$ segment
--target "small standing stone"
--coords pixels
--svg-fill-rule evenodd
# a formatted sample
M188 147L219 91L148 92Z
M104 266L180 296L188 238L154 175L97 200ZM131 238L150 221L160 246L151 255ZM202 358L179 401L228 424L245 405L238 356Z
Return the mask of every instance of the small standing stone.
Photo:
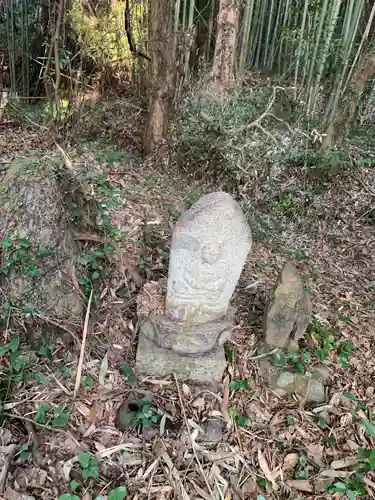
M264 317L264 344L260 350L269 351L276 347L289 351L298 351L298 342L304 335L311 318L312 308L309 294L305 289L296 268L293 263L289 262L284 265L278 283L271 295ZM270 388L280 397L297 393L309 403L323 403L326 395L325 384L329 378L329 373L324 365L315 368L310 377L291 369L276 369L272 366L270 358L265 357L260 360L259 365L262 372L267 376Z
M312 310L311 302L309 294L305 289L298 272L294 264L289 262L284 265L281 273L278 284L271 295L270 300L265 312L264 322L265 334L265 342L268 348L272 349L273 347L285 348L289 350L298 350L298 340L302 338L310 321Z
M136 364L137 370L142 373L157 375L164 375L172 373L196 382L209 383L220 380L226 365L223 344L230 337L233 319L233 312L229 305L234 291L251 246L251 233L245 217L236 201L229 194L222 192L214 192L200 198L178 221L173 234L164 315L139 314L140 330Z

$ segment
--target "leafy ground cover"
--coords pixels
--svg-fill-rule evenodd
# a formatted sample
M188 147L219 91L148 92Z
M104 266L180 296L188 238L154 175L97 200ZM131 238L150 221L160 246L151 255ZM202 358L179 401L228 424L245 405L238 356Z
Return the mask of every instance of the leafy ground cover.
M7 475L0 482L7 498L75 499L137 499L354 498L375 496L374 408L375 248L374 224L375 158L370 126L360 131L341 150L322 154L316 146L314 123L304 123L294 110L254 123L265 110L273 91L257 88L220 100L199 92L187 97L180 115L174 120L173 139L152 158L143 159L137 152L135 125L142 111L126 102L106 103L88 113L79 141L66 140L62 153L46 130L8 125L0 134L0 174L16 161L66 162L81 176L84 192L101 206L100 226L106 235L88 232L80 236L81 248L76 277L87 300L93 290L79 390L74 394L84 324L72 331L63 324L42 324L33 342L27 335L27 315L8 304L3 310L0 383L3 448L14 445ZM229 190L241 203L253 232L253 247L233 300L238 312L231 343L227 347L228 366L220 389L199 388L173 378L137 378L134 372L136 341L136 301L141 285L149 291L167 276L170 239L177 216L203 193L216 188ZM332 375L325 405L310 408L302 398L279 399L267 389L254 358L267 296L285 259L294 259L312 296L314 314L301 356L282 360L304 372L323 359ZM12 265L35 269L38 255L29 255L27 243L2 240L3 256L16 245L16 259ZM221 441L211 445L201 441L202 430L212 417L225 422ZM118 421L118 407L122 407L126 425Z

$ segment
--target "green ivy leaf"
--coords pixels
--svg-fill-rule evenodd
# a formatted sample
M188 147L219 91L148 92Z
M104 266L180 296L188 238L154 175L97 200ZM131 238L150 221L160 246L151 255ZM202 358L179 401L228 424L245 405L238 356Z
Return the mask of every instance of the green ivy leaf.
M375 437L375 427L370 421L366 420L362 420L361 423L365 428L369 435L370 435L373 437Z
M110 491L108 495L108 500L124 500L127 495L127 490L125 486L120 486Z
M345 493L347 489L346 485L343 483L341 482L337 482L332 485L333 490L338 493Z
M327 429L328 427L327 423L326 422L322 416L319 416L318 419L317 425L322 429Z
M309 362L311 358L311 353L309 351L305 351L304 353L303 351L302 358L304 362Z
M287 426L291 426L294 425L294 417L292 415L288 414L287 416L286 414L286 424Z
M82 468L88 468L90 461L91 455L87 452L80 452L77 457L77 459Z
M251 423L251 422L250 418L244 415L240 415L242 416L238 416L237 421L238 426L243 427L248 427Z
M85 376L82 380L81 385L84 387L90 392L93 390L94 384L94 380L92 376L88 375L89 376Z
M77 480L76 479L72 479L69 483L69 488L74 492L79 486L79 484Z
M21 446L19 451L17 454L18 458L22 461L25 461L31 456L32 452L32 445L30 444L26 443Z
M243 389L248 391L252 390L251 389L249 382L246 380L232 380L230 384L230 389L232 392Z
M38 423L42 424L46 424L48 419L47 418L47 413L50 407L51 406L47 403L43 403L38 406L37 412L35 417L35 421Z
M14 245L13 244L12 240L8 238L5 238L0 240L0 245L4 247L5 248L10 248Z
M11 352L13 353L17 351L19 347L19 338L17 337L13 337L11 341L7 344L3 346L0 346L0 356L4 356Z
M69 413L62 408L58 408L55 413L54 419L52 421L52 427L57 428L65 427L68 423L69 421Z
M85 479L92 477L97 478L99 475L99 463L98 459L94 456L91 456L90 458L88 467L83 469L82 474Z

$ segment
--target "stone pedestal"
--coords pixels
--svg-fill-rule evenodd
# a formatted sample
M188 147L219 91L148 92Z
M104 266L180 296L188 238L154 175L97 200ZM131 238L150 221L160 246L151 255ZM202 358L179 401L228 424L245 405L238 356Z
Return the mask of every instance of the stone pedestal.
M225 356L223 347L219 346L211 352L203 355L195 354L183 356L172 351L160 347L140 333L137 352L136 363L136 369L138 373L157 376L165 376L174 373L180 378L187 379L193 382L202 383L220 382L226 366Z

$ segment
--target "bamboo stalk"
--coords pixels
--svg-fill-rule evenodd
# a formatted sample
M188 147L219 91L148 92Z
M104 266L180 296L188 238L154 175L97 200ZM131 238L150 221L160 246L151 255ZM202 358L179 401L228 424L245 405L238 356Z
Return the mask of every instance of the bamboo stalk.
M216 9L214 8L218 5L216 5L216 0L211 0L210 3L210 9L208 25L208 33L205 51L205 61L207 64L210 60L211 52L211 47L213 32L215 15Z
M248 58L250 39L251 26L253 17L254 8L255 0L246 0L243 18L243 28L241 42L239 60L239 75L242 79L244 75L245 66Z
M319 14L319 21L316 34L315 39L314 47L310 64L310 68L308 76L306 91L307 95L311 96L311 91L312 85L313 75L316 70L316 63L318 51L321 43L324 23L326 19L327 15L328 0L324 0L322 8ZM308 100L307 112L309 113L311 110L311 101L310 96Z
M311 86L310 90L310 94L308 104L308 111L312 111L315 109L317 97L322 76L323 72L326 67L326 63L329 55L329 50L331 46L331 41L336 27L338 22L338 18L342 0L333 0L331 7L330 18L328 22L324 31L324 37L323 48L316 74L317 74L316 78L315 87Z
M360 20L364 5L364 0L350 0L350 5L352 8L347 11L347 18L344 27L344 41L342 55L343 59L343 63L337 72L333 89L331 92L328 104L321 124L325 127L331 122L337 111L339 101L344 91L344 81L347 73L357 34Z
M294 74L294 98L297 99L297 88L299 72L299 69L301 65L301 59L303 47L304 40L305 28L307 20L308 8L309 0L304 0L304 5L302 17L302 21L300 30L299 41L297 49L297 53L295 69Z

